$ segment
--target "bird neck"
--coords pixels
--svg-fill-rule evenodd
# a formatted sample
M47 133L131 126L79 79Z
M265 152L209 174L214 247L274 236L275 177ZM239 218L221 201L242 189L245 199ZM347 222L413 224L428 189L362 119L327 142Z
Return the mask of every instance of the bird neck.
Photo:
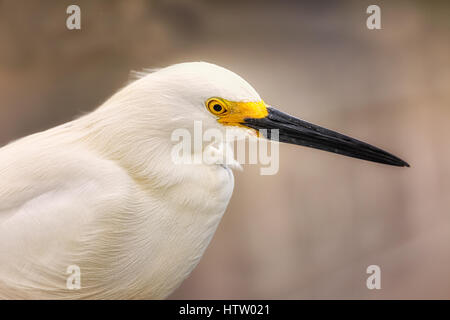
M137 180L142 182L151 181L162 181L161 177L165 176L169 177L172 170L171 151L172 144L170 140L170 134L159 131L157 125L152 125L154 119L145 119L124 108L120 113L104 108L100 108L93 112L75 121L82 134L81 139L89 148L102 157L113 161L118 164ZM167 183L171 182L166 179Z

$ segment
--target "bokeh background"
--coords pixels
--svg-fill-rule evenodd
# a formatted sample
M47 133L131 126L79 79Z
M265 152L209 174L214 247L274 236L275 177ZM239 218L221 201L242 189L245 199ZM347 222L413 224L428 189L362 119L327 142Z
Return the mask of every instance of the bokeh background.
M288 145L280 145L280 172L273 176L260 176L258 166L245 166L244 172L235 172L236 184L233 198L212 242L197 268L171 297L179 299L260 298L286 299L347 298L389 299L394 298L450 298L450 1L271 1L110 1L48 1L2 0L0 7L0 144L60 124L95 108L128 81L130 70L164 66L183 61L208 61L227 67L247 79L268 103L304 119L367 141L392 152L410 162L411 168L395 168ZM71 3L81 6L82 30L69 32L66 27L66 9ZM373 264L381 266L381 290L367 290L366 285L366 267ZM368 30L366 9L371 3L381 6L382 30Z

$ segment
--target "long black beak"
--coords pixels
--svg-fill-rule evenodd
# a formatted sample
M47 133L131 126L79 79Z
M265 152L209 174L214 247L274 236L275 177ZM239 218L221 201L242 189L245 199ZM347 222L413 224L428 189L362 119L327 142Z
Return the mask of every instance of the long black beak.
M269 129L261 131L266 138L273 140L270 129L279 129L279 141L318 149L360 159L401 167L409 167L409 164L397 157L387 152L366 143L322 127L312 124L289 115L268 106L268 113L267 117L258 119L256 118L246 118L243 124L248 127L258 130L263 129Z

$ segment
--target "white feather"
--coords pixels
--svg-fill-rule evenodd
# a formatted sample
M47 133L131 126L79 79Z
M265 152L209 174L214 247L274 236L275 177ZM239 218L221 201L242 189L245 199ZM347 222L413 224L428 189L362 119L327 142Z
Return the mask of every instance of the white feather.
M202 120L204 127L220 127L215 118L204 109L204 102L208 97L217 96L236 101L259 101L259 96L251 86L236 74L215 65L197 62L175 65L146 75L118 92L95 111L69 123L24 138L0 149L0 298L165 298L181 283L197 264L213 235L230 199L234 183L231 170L224 165L175 165L170 158L171 143L170 134L176 127L192 130L193 120ZM81 290L68 290L66 286L68 265L78 265L81 269Z

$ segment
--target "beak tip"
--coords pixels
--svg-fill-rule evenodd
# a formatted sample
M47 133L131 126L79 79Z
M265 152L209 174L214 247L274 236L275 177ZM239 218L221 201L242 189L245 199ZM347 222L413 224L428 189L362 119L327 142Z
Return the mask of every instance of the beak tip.
M405 161L401 159L397 158L394 164L393 162L392 165L400 167L408 167L409 169L410 165L410 164Z

